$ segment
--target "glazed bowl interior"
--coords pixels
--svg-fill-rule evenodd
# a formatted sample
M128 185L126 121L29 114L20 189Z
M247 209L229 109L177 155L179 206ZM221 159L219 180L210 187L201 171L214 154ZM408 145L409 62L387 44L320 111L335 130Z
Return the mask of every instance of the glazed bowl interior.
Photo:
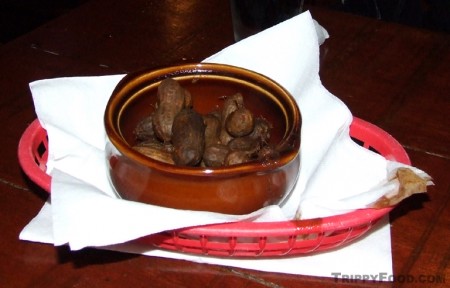
M110 163L110 178L119 195L127 199L176 208L181 208L170 204L146 200L131 195L136 187L127 189L124 183L119 184L118 178L125 177L118 172L111 163L111 154L115 154L116 159L125 158L144 170L148 170L152 177L164 176L167 182L171 182L171 177L199 183L207 182L209 186L197 187L202 190L198 195L189 195L203 201L200 196L208 193L217 194L217 189L222 190L224 184L219 180L215 181L222 188L209 188L214 185L215 179L226 179L229 186L233 178L239 179L244 175L271 173L281 169L298 158L300 143L301 116L295 101L291 95L282 87L271 79L251 71L229 65L197 63L168 67L155 70L142 71L125 76L116 87L106 107L104 118L107 136L114 152L109 153L108 159ZM155 110L157 99L157 88L161 81L169 77L175 79L192 94L193 109L201 114L205 114L218 109L223 105L224 97L230 96L238 92L244 95L244 105L256 116L262 116L271 123L270 144L278 148L281 153L277 159L263 163L256 161L236 165L212 168L208 167L189 167L167 164L144 156L132 148L136 143L133 131L139 122ZM294 184L290 183L283 190L282 195L278 195L276 200L260 201L262 206L273 204L282 200L289 192ZM147 185L147 191L138 191L138 195L161 193L159 187ZM197 189L186 182L186 189ZM184 209L202 210L195 207L180 207ZM298 171L293 171L289 177L296 177ZM227 212L220 209L208 209L212 211ZM242 194L248 193L243 190Z

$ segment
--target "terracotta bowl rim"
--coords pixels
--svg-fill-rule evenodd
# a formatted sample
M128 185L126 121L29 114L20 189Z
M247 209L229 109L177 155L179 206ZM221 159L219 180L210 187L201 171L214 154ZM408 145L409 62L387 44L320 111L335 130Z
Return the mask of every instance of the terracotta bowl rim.
M104 115L104 124L107 138L119 153L126 157L135 161L146 167L169 174L204 177L225 176L230 176L238 174L273 171L282 168L296 159L299 155L300 144L301 116L300 110L295 99L285 88L275 81L264 75L251 70L231 65L214 63L190 63L185 64L166 66L159 68L147 69L134 72L128 74L121 79L113 91L110 98L107 103ZM219 167L191 167L168 164L147 157L131 148L121 135L117 119L113 117L119 99L126 98L128 93L120 94L122 90L134 80L159 78L161 80L169 76L183 75L182 73L191 73L194 75L207 74L211 74L216 72L228 76L236 74L247 79L255 79L259 83L264 83L275 89L284 99L289 105L289 110L292 111L293 120L288 131L279 143L291 141L288 138L297 133L298 140L294 142L292 149L284 153L275 161L264 162L264 163L254 161L242 164Z

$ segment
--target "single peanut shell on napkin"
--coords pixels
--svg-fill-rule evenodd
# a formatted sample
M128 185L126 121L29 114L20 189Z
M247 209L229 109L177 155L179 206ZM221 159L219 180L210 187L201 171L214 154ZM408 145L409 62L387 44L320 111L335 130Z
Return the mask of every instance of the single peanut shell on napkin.
M414 194L427 192L427 185L430 184L431 177L427 175L425 177L421 177L408 168L398 168L396 172L393 180L397 180L399 183L399 189L393 193L389 193L381 197L375 202L368 207L372 208L383 208L395 205Z

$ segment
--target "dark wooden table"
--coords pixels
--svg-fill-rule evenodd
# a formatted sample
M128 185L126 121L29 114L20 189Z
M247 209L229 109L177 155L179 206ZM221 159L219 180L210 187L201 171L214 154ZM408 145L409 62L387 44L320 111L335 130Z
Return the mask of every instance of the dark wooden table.
M71 252L68 248L21 241L17 237L22 229L38 212L46 199L46 194L25 177L17 161L17 145L22 132L36 117L28 85L31 81L53 77L123 73L139 69L202 59L233 43L228 0L205 1L195 0L177 1L141 0L94 0L27 35L0 47L0 122L3 128L2 137L3 156L0 166L0 287L293 287L356 286L379 287L424 285L399 281L394 283L347 282L324 278L278 274L126 254L93 249ZM321 48L321 77L325 87L344 101L355 115L376 124L396 137L405 148L414 164L432 175L436 186L430 187L428 195L417 195L402 202L391 214L394 275L411 276L428 287L448 287L450 283L450 212L450 35L420 30L351 15L332 12L311 8L311 13L329 32L331 37Z

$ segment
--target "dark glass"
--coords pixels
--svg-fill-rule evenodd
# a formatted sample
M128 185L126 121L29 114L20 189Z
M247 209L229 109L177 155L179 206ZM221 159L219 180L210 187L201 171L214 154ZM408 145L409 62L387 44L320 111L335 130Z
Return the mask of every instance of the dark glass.
M303 0L230 0L233 21L234 35L235 40L238 41L265 29L297 15L301 12Z

